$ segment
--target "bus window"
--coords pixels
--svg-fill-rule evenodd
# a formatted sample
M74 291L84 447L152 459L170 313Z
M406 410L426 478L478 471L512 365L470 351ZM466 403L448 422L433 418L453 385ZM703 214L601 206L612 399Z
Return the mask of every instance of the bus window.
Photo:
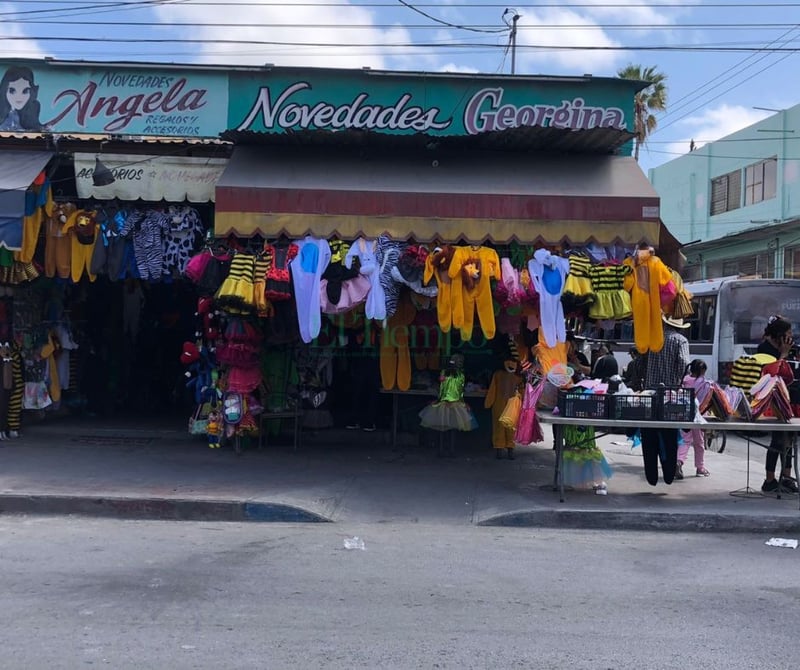
M693 315L687 319L691 325L687 336L690 342L712 342L714 338L714 330L717 295L711 295L693 298L692 303L695 311Z

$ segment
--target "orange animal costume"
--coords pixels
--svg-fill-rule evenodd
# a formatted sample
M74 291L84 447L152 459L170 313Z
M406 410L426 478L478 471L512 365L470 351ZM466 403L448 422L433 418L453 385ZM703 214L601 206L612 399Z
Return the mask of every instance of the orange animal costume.
M405 391L411 387L411 359L409 345L409 327L415 319L416 309L411 300L408 291L404 291L400 296L395 313L388 319L387 326L381 333L380 360L380 370L382 385L385 390L393 389L396 383L398 389Z
M504 364L504 368L494 372L487 393L484 404L484 408L491 408L492 420L492 446L496 449L513 449L515 445L514 439L515 429L504 426L499 420L509 400L518 390L521 383L521 377L515 372L516 366L516 361L510 360Z
M57 276L63 279L69 278L71 266L71 235L67 232L63 232L63 228L70 216L77 211L77 207L71 203L63 203L56 206L51 214L47 219L45 225L45 275L51 278Z
M423 279L424 284L428 284L434 276L438 285L437 302L437 316L442 332L449 332L451 325L459 325L452 322L453 314L453 301L452 284L449 271L455 251L454 247L447 245L438 247L426 257Z
M62 233L70 233L71 239L71 277L73 282L78 283L85 271L90 281L94 282L97 276L90 272L91 261L97 237L97 228L94 211L86 210L76 210L67 220L62 229Z
M633 314L634 342L639 353L656 352L663 348L664 340L661 301L661 289L672 281L671 271L654 253L653 248L644 248L636 251L634 255L623 262L633 270L624 277L624 289L630 293Z
M496 251L487 247L466 246L456 248L448 273L451 280L453 311L452 324L460 328L462 340L469 340L472 336L476 311L483 334L488 339L494 338L496 331L494 311L490 282L491 278L499 279L501 275L499 258Z

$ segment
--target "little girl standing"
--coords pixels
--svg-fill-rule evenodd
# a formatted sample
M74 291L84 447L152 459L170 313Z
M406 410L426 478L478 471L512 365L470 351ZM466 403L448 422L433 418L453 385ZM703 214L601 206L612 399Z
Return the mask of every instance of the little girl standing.
M688 454L690 439L694 450L694 459L697 477L707 477L711 474L704 465L704 456L705 448L703 431L698 428L687 431L682 431L682 442L679 448L677 456L678 460L675 479L683 479L682 466ZM708 366L700 359L694 359L687 368L687 373L683 380L683 387L695 389L695 394L704 385L708 383L704 377Z

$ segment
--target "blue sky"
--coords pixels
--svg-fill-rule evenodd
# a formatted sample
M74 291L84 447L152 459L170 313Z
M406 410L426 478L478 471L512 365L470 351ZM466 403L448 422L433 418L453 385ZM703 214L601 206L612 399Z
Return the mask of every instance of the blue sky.
M482 2L465 0L407 2L434 19L416 12L398 0L307 0L303 2L259 2L255 0L71 0L27 0L0 3L0 39L1 56L16 57L228 64L263 64L497 73L510 73L511 56L506 52L507 32L478 32L445 25L464 26L483 31L503 31L504 0ZM627 63L655 65L668 76L669 106L639 161L645 170L687 152L690 138L700 144L723 136L773 113L753 107L781 109L800 103L800 94L793 92L800 56L792 52L718 52L583 50L579 47L705 47L800 48L800 3L783 0L756 2L707 0L545 0L534 5L511 5L520 14L516 58L516 73L612 76ZM243 41L330 44L342 46L281 46L229 43ZM54 40L65 37L108 38L107 42L91 43ZM116 43L115 39L164 38L162 43ZM171 40L188 38L206 40L201 44L182 44Z

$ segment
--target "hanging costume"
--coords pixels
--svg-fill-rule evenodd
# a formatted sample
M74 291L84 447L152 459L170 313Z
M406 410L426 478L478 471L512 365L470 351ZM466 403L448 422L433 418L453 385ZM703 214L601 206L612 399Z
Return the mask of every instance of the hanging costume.
M392 269L396 267L401 256L405 243L393 241L383 235L377 238L376 256L379 264L379 277L384 295L386 318L391 317L396 311L402 285L392 277Z
M346 312L365 302L370 289L369 279L359 273L360 264L357 257L350 268L345 267L345 259L350 249L350 245L340 240L334 240L329 243L331 250L331 260L324 272L320 284L320 303L322 312L328 314L338 314Z
M370 290L366 300L365 313L367 318L381 321L386 318L386 298L381 280L380 268L376 254L377 246L377 240L368 241L360 237L351 247L345 259L345 267L349 269L353 264L354 259L358 258L360 262L360 273L370 280Z
M74 283L78 283L85 271L91 282L95 281L97 275L91 274L91 261L97 237L97 228L94 211L86 210L76 210L68 218L62 229L62 234L69 234L71 238L71 278Z
M380 370L382 387L386 390L394 389L396 384L398 389L405 391L411 387L411 361L409 345L409 327L414 321L416 314L416 310L407 291L401 296L394 314L388 318L387 327L381 332L380 357Z
M56 276L66 280L70 275L71 239L68 233L63 232L63 228L69 217L78 210L75 205L70 203L65 203L56 206L51 216L47 218L45 225L45 275L51 278Z
M658 465L660 460L664 483L669 484L673 482L677 468L678 436L679 431L675 429L664 429L642 428L641 433L642 451L646 480L654 487L658 482Z
M594 484L599 485L612 476L613 472L602 451L597 447L595 437L595 429L591 426L581 426L563 425L563 483L568 486L582 487Z
M164 212L153 210L147 212L135 210L128 215L120 231L123 237L132 236L134 253L137 267L140 277L145 280L160 280L163 274L164 263L163 246L164 237L169 233L170 225L170 219Z
M330 262L331 252L328 241L307 236L298 245L299 251L290 266L293 280L298 322L301 338L305 343L309 343L320 335L321 323L320 287L322 275Z
M289 270L289 265L298 252L298 245L291 243L287 246L265 245L264 252L269 261L269 269L266 276L266 282L265 297L272 302L290 300L293 296L292 282Z
M534 253L534 257L529 261L528 266L532 282L539 296L540 306L540 318L541 324L539 330L547 345L551 347L566 340L566 333L565 320L561 297L566 277L570 267L569 260L552 254L545 249L539 249Z
M24 388L23 362L21 352L17 344L11 343L12 383L7 412L6 417L6 421L9 436L14 437L18 436L21 425L21 419L23 406Z
M163 275L182 274L191 255L194 250L196 241L203 233L204 229L198 213L194 208L186 206L172 206L168 207L167 214L169 225L164 237L164 260Z
M427 248L421 245L407 245L403 250L396 266L391 268L391 275L395 282L406 285L415 293L428 297L433 297L437 295L438 289L434 283L426 284L424 280L425 263L429 255Z
M592 288L595 294L595 302L590 306L588 314L591 319L602 320L612 319L617 320L629 318L632 314L631 297L624 287L624 279L632 271L629 265L598 265L590 268L589 272Z
M496 328L490 279L500 279L500 261L496 251L488 247L465 246L457 247L447 272L451 282L453 309L452 325L460 328L462 340L467 341L472 337L476 311L484 336L488 339L495 338Z
M32 187L26 195L26 208L23 220L21 249L15 253L15 260L25 263L32 262L38 241L41 226L44 218L48 220L52 217L54 206L49 182L45 181L44 185Z
M664 343L662 312L661 288L667 286L672 280L671 271L654 253L652 249L639 249L633 256L625 260L623 264L631 268L631 272L624 276L624 289L630 293L633 315L634 339L637 350L641 353L661 350Z
M453 300L452 283L448 273L456 249L449 244L442 247L438 247L426 258L423 278L424 284L428 284L434 276L437 284L437 319L442 332L446 333L450 331L453 317Z
M252 313L255 309L255 290L254 285L255 257L244 253L237 253L231 262L230 271L217 292L216 297L219 307L233 314Z
M419 414L421 420L420 426L434 430L441 431L453 430L466 431L474 430L478 424L470 408L463 400L465 378L463 371L450 369L444 372L440 380L440 384L438 400L430 404L421 410Z
M541 442L545 439L537 416L536 409L544 387L543 380L531 375L526 382L523 395L521 408L514 437L514 443L521 445L526 445Z
M515 428L506 427L499 420L508 402L518 391L521 382L521 378L513 369L503 368L493 373L484 403L484 408L491 408L492 422L492 446L496 449L512 449L515 445L514 438ZM516 363L512 361L512 366L516 367Z

